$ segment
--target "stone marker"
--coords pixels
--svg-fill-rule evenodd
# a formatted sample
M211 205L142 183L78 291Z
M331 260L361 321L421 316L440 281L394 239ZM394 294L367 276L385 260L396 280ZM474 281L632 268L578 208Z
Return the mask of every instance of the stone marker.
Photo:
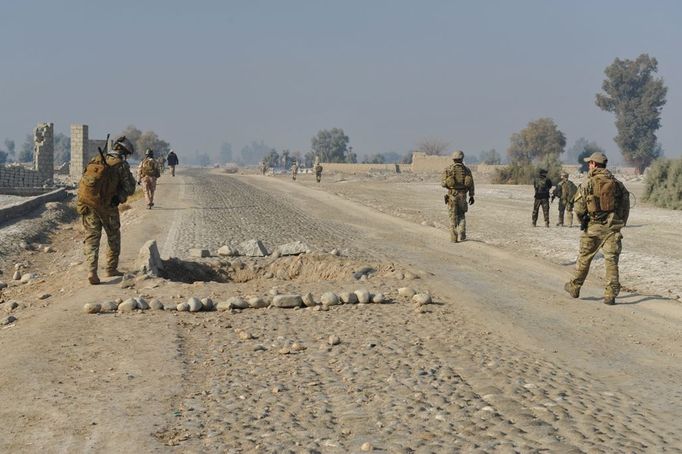
M277 248L277 252L279 252L280 256L284 256L297 255L305 253L311 249L304 243L300 241L293 242L281 245Z
M201 310L203 306L201 302L198 298L192 297L188 299L187 303L189 307L189 311L192 312L197 312Z
M219 301L215 306L215 307L217 311L226 311L230 309L230 302L228 301Z
M196 248L192 248L190 249L189 250L189 255L190 257L199 258L210 257L210 252L208 249Z
M33 279L35 279L39 276L35 273L25 273L21 276L20 281L22 283L26 283Z
M255 257L264 257L269 255L267 250L264 246L260 240L253 239L255 240L248 240L241 243L236 247L240 255L244 256Z
M86 303L83 308L84 312L88 314L95 314L100 312L101 310L101 305L98 303Z
M133 298L129 298L118 305L117 311L123 313L133 312L137 307L137 301Z
M227 302L230 309L245 309L249 308L249 306L248 302L241 297L239 296L236 296L228 298Z
M18 270L16 270L13 275L13 280L20 280L22 276L22 273Z
M368 290L364 289L359 289L354 292L357 297L358 302L361 303L366 303L370 302L370 294Z
M331 306L340 304L339 298L338 297L335 293L331 292L326 292L320 296L320 301L323 306Z
M283 295L277 295L273 297L272 305L276 307L283 308L289 308L300 307L304 304L301 296L297 294L285 294Z
M158 299L152 299L149 304L150 309L155 310L164 310L164 306L162 302Z
M312 293L305 293L302 298L303 304L307 307L313 307L317 305L317 304Z
M180 312L185 312L189 311L189 304L185 302L183 303L181 303L176 306L176 310Z
M355 293L345 292L340 292L338 296L341 301L346 304L354 304L358 303L358 299L356 294Z
M207 297L200 300L204 311L210 311L214 310L214 303L212 299Z
M11 316L6 317L1 320L0 321L0 325L4 326L7 325L8 325L16 321L17 320L15 316L9 315Z
M330 335L328 339L328 344L333 346L336 345L340 344L341 341L339 336L337 335Z
M263 308L268 306L269 305L267 301L261 297L252 297L248 299L248 303L251 308Z
M102 303L100 308L100 312L106 313L113 312L117 311L118 307L118 303L114 301L107 301L103 303Z
M426 293L417 293L419 294L415 294L412 298L412 302L419 305L430 304L431 304L432 300L431 295L430 295Z
M156 277L160 276L160 273L163 269L163 263L161 259L157 244L155 240L146 241L138 253L138 267L142 273L145 273Z
M381 293L376 293L376 294L372 296L372 302L378 304L384 303L385 302L385 298L383 294Z
M401 296L409 298L413 297L416 293L416 292L413 288L409 287L403 287L398 289L398 294Z
M140 297L136 297L135 300L137 305L137 309L143 310L147 310L151 307L149 305L144 298Z

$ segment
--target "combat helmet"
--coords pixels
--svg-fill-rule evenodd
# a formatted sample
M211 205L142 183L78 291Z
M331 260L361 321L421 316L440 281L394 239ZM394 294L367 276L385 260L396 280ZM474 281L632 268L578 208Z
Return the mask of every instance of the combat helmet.
M452 153L451 158L454 160L461 160L464 158L464 154L463 151L459 150L457 150Z
M538 170L538 175L543 176L543 175L547 175L548 172L547 169L541 168L539 169Z
M154 157L154 153L152 149L148 148L147 148L145 152L145 156L153 158Z
M121 136L114 140L113 150L122 152L123 154L127 154L131 155L134 154L134 146L131 141L124 136Z
M568 172L564 171L561 172L561 177L564 178L568 178L569 176Z

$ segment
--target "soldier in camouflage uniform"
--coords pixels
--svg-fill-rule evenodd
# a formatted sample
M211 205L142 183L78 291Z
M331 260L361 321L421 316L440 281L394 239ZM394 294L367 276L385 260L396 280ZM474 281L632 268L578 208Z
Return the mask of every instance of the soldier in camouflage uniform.
M564 226L564 214L567 210L571 228L573 225L573 199L577 190L576 185L568 179L568 172L561 172L561 181L556 185L551 198L552 203L555 198L559 197L559 204L558 208L559 212L559 218L557 226Z
M550 190L552 186L552 182L547 176L547 170L543 169L538 169L538 175L534 180L534 187L535 191L534 200L534 205L532 215L532 225L536 227L540 206L542 207L545 224L546 227L549 227L549 208Z
M136 183L126 158L135 151L132 143L123 136L114 141L113 150L106 154L106 162L113 170L111 174L114 181L109 182L115 189L115 195L109 203L97 208L92 208L77 201L77 210L82 216L82 220L85 232L84 247L84 253L88 270L88 279L91 285L99 284L100 280L97 273L99 250L102 228L107 233L108 249L106 264L106 277L119 276L124 274L117 270L121 246L120 223L118 204L125 202L128 196L134 194Z
M291 168L292 178L295 181L299 170L298 163L297 161L294 161Z
M588 274L591 262L600 249L604 255L606 284L604 291L604 304L613 305L620 289L618 262L622 247L622 238L621 229L626 225L629 215L629 193L622 183L614 178L606 168L607 158L602 152L596 152L586 159L589 169L587 180L579 186L574 198L574 206L577 217L581 220L581 229L584 230L580 240L580 246L574 274L570 281L565 284L564 288L573 298L578 298L583 284Z
M465 214L468 210L468 205L474 205L474 192L475 194L474 181L470 169L463 164L464 153L459 150L452 154L453 163L444 172L441 179L441 186L448 189L448 194L444 197L449 210L451 225L451 231L450 233L451 241L455 243L466 240L466 223ZM468 204L467 203L467 192L468 194Z

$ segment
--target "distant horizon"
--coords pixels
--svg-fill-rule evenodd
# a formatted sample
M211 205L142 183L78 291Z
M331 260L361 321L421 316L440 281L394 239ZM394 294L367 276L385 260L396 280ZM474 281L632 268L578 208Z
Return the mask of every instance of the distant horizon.
M616 134L614 114L601 111L593 102L604 79L604 70L615 58L633 59L644 52L657 59L668 93L658 137L666 157L682 157L682 107L682 65L676 44L682 41L682 4L669 0L644 4L633 0L593 2L544 2L540 0L472 2L349 1L321 3L310 0L243 2L217 2L199 6L177 1L135 3L125 0L108 5L75 0L57 3L44 1L14 3L4 6L0 21L0 49L7 63L0 72L0 150L5 139L15 140L17 151L39 121L54 122L55 132L70 136L70 123L89 124L91 139L114 135L131 125L155 132L181 155L192 157L197 151L217 155L223 142L231 143L234 154L253 142L261 141L277 150L310 151L310 140L320 129L343 128L358 157L390 153L406 154L424 139L442 140L472 156L493 148L505 158L510 136L538 118L551 117L566 136L568 150L581 136L602 146L613 163L623 162L613 138Z

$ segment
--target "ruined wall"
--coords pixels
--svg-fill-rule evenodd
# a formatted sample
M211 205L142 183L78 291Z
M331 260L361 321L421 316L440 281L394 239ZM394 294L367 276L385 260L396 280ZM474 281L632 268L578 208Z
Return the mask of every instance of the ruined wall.
M396 172L396 164L371 164L349 163L324 163L320 163L323 167L323 172L330 171L334 171L344 173L365 173L369 171L381 171ZM402 166L398 165L399 170L404 170L405 165Z
M41 180L41 184L52 185L54 177L54 123L39 123L34 130L34 168L40 176Z
M0 165L0 187L12 188L33 187L37 187L42 186L42 176L36 170L27 169L20 165L6 166Z
M70 176L75 179L79 179L83 173L84 167L88 160L88 126L83 124L73 124L70 126L71 132L71 151L70 172Z

